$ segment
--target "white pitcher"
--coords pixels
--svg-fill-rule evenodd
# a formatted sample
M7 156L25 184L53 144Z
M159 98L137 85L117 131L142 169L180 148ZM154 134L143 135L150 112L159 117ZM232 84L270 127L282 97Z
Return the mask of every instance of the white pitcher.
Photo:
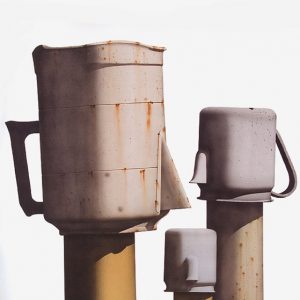
M58 227L62 233L87 232L105 232L136 231L153 229L154 225L169 209L175 208L190 207L165 142L165 130L162 68L164 48L144 45L139 43L122 41L108 42L75 47L55 48L40 46L32 52L37 77L39 108L39 122L6 122L11 134L20 202L25 212L29 215L43 212L46 220ZM24 142L26 135L40 131L43 189L43 204L35 202L31 197Z

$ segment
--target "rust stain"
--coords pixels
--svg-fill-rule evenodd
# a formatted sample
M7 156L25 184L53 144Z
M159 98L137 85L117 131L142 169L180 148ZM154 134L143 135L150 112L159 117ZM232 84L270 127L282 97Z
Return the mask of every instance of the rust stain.
M115 110L117 122L117 126L119 130L120 128L120 104L115 104Z
M145 179L145 169L141 169L140 172L142 182L143 196L143 200L147 202L147 189Z
M143 181L145 181L145 169L141 169L143 170L140 170L140 173L142 177Z
M149 129L151 125L151 121L152 107L152 103L150 102L148 103L147 104L147 129Z

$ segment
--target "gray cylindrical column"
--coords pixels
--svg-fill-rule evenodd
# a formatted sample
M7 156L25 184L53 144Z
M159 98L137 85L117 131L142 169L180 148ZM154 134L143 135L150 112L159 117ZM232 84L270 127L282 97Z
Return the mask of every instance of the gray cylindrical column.
M263 300L263 203L243 203L207 201L207 227L217 232L217 279L215 300Z

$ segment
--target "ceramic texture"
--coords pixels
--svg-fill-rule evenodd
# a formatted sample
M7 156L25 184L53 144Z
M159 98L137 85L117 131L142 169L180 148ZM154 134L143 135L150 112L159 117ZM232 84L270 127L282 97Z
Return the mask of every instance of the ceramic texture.
M166 291L171 292L184 292L207 293L214 292L214 286L216 282L216 262L217 250L216 239L217 239L215 231L208 229L169 229L165 235L165 250L164 273L164 280L166 284Z
M38 86L39 118L38 129L40 135L43 187L43 212L46 220L58 227L62 233L125 232L155 229L155 223L166 214L169 209L190 207L165 141L165 129L162 67L164 48L144 45L139 43L122 41L109 42L76 47L54 48L39 46L33 51L33 57ZM172 180L163 177L165 173Z

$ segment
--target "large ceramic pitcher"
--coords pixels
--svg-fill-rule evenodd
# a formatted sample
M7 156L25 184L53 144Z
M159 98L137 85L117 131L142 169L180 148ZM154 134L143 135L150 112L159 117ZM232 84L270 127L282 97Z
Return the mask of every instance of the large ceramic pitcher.
M27 215L43 212L47 220L57 226L62 232L125 231L132 226L134 231L142 229L134 227L142 222L144 230L150 228L154 218L160 218L162 210L189 206L187 200L165 143L164 107L162 69L164 48L144 45L137 43L116 41L77 47L55 48L40 46L34 50L33 55L38 87L39 113L39 122L8 122L13 146L20 201ZM24 143L25 136L34 132L40 132L40 138L43 185L43 204L34 201L31 197Z

